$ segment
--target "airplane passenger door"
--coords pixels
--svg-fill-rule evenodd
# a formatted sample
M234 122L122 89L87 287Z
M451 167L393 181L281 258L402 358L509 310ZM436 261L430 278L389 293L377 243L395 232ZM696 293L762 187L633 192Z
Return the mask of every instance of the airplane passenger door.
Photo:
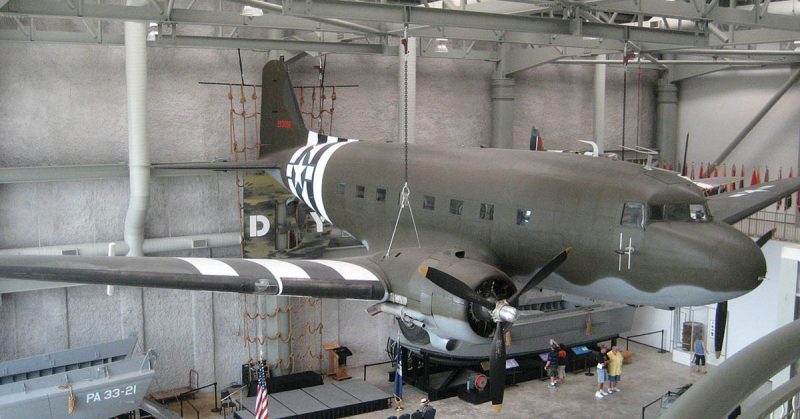
M643 245L646 208L645 204L640 202L630 202L625 202L620 222L619 236L615 238L615 252L617 255L619 271L628 271L633 269L637 255Z

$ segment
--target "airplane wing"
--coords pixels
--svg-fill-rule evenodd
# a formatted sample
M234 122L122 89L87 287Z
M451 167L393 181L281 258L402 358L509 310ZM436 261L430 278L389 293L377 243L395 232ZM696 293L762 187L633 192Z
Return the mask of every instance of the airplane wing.
M786 179L763 183L746 188L712 196L707 200L711 213L716 219L729 224L735 223L800 189L800 177Z
M0 278L21 279L62 282L182 289L275 295L346 299L383 300L389 295L384 273L366 257L337 260L218 259L166 257L93 257L71 256L16 256L0 256Z

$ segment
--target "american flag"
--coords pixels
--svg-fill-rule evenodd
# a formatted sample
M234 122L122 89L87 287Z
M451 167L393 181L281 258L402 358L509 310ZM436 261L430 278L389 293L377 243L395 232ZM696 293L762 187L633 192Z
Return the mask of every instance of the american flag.
M266 372L263 363L259 362L257 392L257 396L255 408L255 419L268 419L268 411L269 399L266 381Z

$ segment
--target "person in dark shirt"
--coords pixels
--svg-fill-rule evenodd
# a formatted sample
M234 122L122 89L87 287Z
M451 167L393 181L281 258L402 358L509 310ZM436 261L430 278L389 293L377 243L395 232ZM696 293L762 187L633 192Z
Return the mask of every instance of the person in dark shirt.
M607 349L604 345L600 350L600 353L598 357L597 372L597 377L598 389L595 395L596 398L601 399L610 393L604 392L604 385L607 380L608 376L608 367L609 359L607 355Z
M558 346L555 344L551 346L551 349L547 356L547 361L544 367L550 380L549 387L556 387L556 380L558 372Z

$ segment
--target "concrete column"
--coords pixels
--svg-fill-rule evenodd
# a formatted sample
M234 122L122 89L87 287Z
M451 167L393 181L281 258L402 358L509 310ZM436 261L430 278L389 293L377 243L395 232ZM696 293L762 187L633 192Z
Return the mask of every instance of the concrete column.
M400 56L399 77L398 76L400 97L399 102L399 135L398 142L404 142L407 128L408 142L415 143L415 126L416 92L417 48L417 38L413 37L409 37L408 42L408 53L407 55L401 45L399 52ZM407 110L406 107L406 87L405 83L406 77L406 61L407 63L407 77L408 81L407 92Z
M663 76L658 81L656 103L656 144L660 151L660 158L662 162L674 163L678 160L677 151L677 127L678 105L678 89L676 85L669 82L667 77Z
M492 80L490 93L491 105L491 147L496 148L504 148L509 149L513 148L513 120L515 92L514 90L515 81L507 76L506 67L506 61L508 58L510 46L507 44L500 44L498 48L500 60L496 65L495 72Z
M607 64L599 64L594 66L594 114L593 137L599 148L600 153L604 152L606 147L605 140L605 120L606 76ZM597 61L602 61L607 58L605 54L601 54L596 57Z
M263 337L267 336L279 338L259 344L259 356L264 358L271 365L277 365L282 359L283 365L287 365L290 353L290 343L281 341L289 338L289 315L286 311L289 299L284 297L258 295L257 299L258 311L261 315L265 313L277 313L274 317L266 319L258 318L257 323L258 336ZM275 223L276 233L276 248L282 250L287 248L287 240L285 234L286 206L285 202L277 202ZM284 30L270 29L268 33L268 39L283 39L285 35ZM277 59L286 52L279 50L270 50L268 54L268 60ZM286 369L278 367L272 370L273 375L281 375L291 372Z

